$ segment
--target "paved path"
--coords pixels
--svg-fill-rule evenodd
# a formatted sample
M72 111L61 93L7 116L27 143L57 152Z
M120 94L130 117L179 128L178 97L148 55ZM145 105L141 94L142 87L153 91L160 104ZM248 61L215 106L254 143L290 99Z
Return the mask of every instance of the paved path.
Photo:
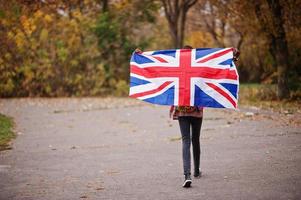
M151 199L173 200L178 199L214 200L235 199L301 199L301 137L300 114L283 114L267 112L254 108L237 111L206 109L201 136L202 153L201 165L204 176L200 179L193 179L192 188L186 189L180 187L183 180L181 154L181 143L177 121L168 120L168 107L156 106L127 99L66 99L22 99L0 100L0 112L14 117L18 135L12 146L12 150L0 152L0 200L63 200L86 199Z

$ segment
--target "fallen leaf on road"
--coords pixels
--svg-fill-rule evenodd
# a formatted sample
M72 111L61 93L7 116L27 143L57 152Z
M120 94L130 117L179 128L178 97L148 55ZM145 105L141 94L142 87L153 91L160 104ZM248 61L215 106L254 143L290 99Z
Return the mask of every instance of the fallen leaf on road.
M108 171L107 174L112 175L120 173L119 171Z
M254 113L252 112L247 112L246 111L245 116L250 117L254 116Z
M169 140L173 142L174 141L176 141L181 140L181 136L176 136L174 137L170 137Z
M208 131L217 130L214 128L204 128L200 130L204 131Z

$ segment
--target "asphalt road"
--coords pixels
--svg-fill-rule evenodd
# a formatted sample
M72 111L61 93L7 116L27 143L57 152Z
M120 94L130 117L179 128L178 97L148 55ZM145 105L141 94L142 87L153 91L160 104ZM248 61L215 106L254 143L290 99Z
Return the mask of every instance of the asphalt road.
M0 200L63 200L86 199L142 199L159 200L194 199L198 200L257 199L301 199L301 112L292 114L288 112L280 113L261 110L255 107L249 108L244 108L239 111L215 109L205 109L201 138L202 153L201 157L202 179L192 179L192 187L187 189L181 187L183 180L181 153L181 139L177 121L168 119L168 107L160 106L155 106L129 99L102 98L68 99L0 99L0 112L13 117L16 124L15 129L17 137L12 144L12 150L0 151Z

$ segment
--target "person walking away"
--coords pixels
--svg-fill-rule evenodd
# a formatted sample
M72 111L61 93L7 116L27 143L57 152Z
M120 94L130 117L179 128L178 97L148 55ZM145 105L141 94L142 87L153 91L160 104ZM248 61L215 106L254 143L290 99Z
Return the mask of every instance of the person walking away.
M190 147L192 142L193 151L194 171L194 178L200 178L202 174L200 170L200 157L201 153L200 144L200 135L203 116L203 108L195 106L171 106L170 111L170 116L174 119L178 119L182 138L182 151L183 167L185 179L182 187L190 187L192 182L191 177L191 158Z

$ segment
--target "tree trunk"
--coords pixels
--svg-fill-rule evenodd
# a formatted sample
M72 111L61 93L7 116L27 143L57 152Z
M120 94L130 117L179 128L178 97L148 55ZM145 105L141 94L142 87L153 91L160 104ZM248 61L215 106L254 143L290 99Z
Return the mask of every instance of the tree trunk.
M285 30L283 26L284 22L283 17L283 8L280 4L279 0L267 0L272 16L272 20L273 28L275 36L275 57L277 62L278 82L278 98L280 99L284 99L289 98L290 94L289 95L288 78L288 72L289 68L288 57L288 50Z
M179 48L183 47L183 43L185 35L185 30L186 18L188 10L198 1L196 0L161 0L164 10L166 18L168 22L174 48Z
M283 25L284 24L283 19L283 11L281 6L279 0L266 0L268 4L269 8L269 13L271 16L267 17L271 19L271 23L268 23L265 19L264 15L264 11L261 9L261 5L260 1L255 1L255 12L258 19L261 25L263 33L266 33L269 47L268 46L269 51L275 62L276 67L277 71L277 75L278 81L277 79L278 89L278 97L280 100L288 98L290 96L288 84L288 72L289 68L288 57L288 50L285 31Z
M107 12L108 10L108 1L110 0L102 0L102 10L103 12Z
M185 30L186 18L186 13L188 12L183 9L180 23L180 32L178 40L178 47L181 47L179 48L183 47L184 38L185 34Z

